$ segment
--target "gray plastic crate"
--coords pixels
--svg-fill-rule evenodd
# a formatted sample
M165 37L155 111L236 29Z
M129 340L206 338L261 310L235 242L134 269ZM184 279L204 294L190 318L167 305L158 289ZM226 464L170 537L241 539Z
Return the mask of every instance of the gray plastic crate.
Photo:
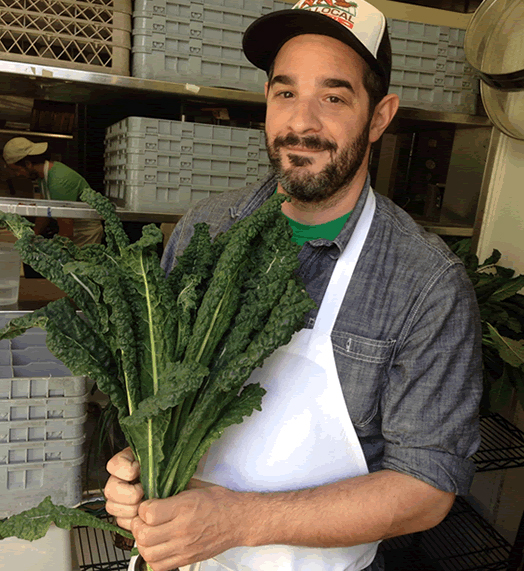
M461 29L388 18L392 49L392 68L390 92L398 94L402 106L437 111L476 114L479 98L479 80L473 74L466 61L464 50L465 31Z
M14 441L7 443L0 443L0 466L9 465L16 465L40 462L65 461L74 460L82 456L83 452L83 444L85 440L85 434L77 438L72 439L50 440L20 441Z
M63 377L72 375L71 371L46 348L46 331L36 327L27 330L24 334L12 339L5 339L0 341L0 379L16 377L33 377L46 376ZM0 316L0 328L3 328L12 319L32 312L26 311L1 311Z
M254 182L269 171L269 160L265 146L265 138L262 130L197 123L135 117L129 117L107 129L105 143L105 194L127 209L164 212L172 212L173 206L190 207L203 198Z
M0 403L4 400L13 400L41 398L55 398L84 397L86 392L86 382L85 377L81 376L75 377L13 378L4 379L0 378Z
M82 396L65 398L58 397L48 398L8 399L0 400L0 424L4 422L38 420L74 419L83 416L86 411L87 394Z
M38 420L26 421L22 420L5 422L0 422L0 444L7 444L13 442L21 442L56 441L80 438L84 435L84 424L87 418L87 414L79 417L70 419L44 420Z
M245 57L242 50L242 37L246 28L261 15L277 10L290 8L290 4L269 0L213 0L204 2L197 0L136 0L135 5L133 27L133 54L132 75L137 77L203 85L215 87L240 89L261 92L267 78L266 74L251 64Z
M79 504L82 498L82 479L81 472L84 459L83 455L71 460L0 465L0 518L9 517L20 512L37 506L43 498L49 495L54 503L71 507Z

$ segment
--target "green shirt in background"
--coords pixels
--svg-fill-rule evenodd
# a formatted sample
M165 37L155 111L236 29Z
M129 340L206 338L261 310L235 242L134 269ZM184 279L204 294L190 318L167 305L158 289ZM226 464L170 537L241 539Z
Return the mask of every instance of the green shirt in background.
M55 161L48 171L47 179L40 179L39 182L40 191L44 197L53 200L78 201L83 190L90 187L88 183L82 176L72 169L64 164Z
M351 211L336 219L323 224L313 225L307 225L299 223L286 216L289 222L293 232L292 241L302 246L308 241L322 238L324 239L333 240L337 237L345 223L348 219L352 211Z

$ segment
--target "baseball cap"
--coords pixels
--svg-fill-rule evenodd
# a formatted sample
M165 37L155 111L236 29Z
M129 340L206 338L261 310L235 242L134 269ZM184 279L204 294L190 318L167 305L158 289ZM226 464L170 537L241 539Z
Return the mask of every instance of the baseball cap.
M317 34L330 36L346 44L357 52L381 78L387 91L389 85L391 70L391 50L386 19L383 13L364 0L300 0L292 8L269 13L259 18L248 27L243 38L243 49L248 60L260 69L268 72L280 48L293 37L304 34Z
M44 154L48 148L48 142L34 143L23 137L17 137L8 141L4 147L3 152L3 157L7 165L13 164L29 156Z

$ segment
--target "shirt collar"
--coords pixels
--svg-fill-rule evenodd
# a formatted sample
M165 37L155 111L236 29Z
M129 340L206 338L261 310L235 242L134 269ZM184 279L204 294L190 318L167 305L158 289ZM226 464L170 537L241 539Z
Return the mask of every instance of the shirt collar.
M309 244L314 247L325 246L335 246L338 251L335 257L337 258L345 248L349 241L363 210L367 197L370 186L370 176L368 172L365 182L353 211L335 240L319 239L310 241ZM275 192L277 185L277 180L275 175L271 170L260 182L248 196L246 201L242 203L230 208L230 213L233 218L243 219L252 213L257 209Z

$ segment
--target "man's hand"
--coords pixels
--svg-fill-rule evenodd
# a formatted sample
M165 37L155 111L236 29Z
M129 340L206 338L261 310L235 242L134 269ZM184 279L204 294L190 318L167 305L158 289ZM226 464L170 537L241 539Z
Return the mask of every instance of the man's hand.
M144 493L141 484L137 482L140 472L139 464L130 448L127 448L112 457L107 464L107 470L111 475L106 484L104 491L106 499L106 508L107 512L116 517L117 524L124 529L131 530L131 522L138 514L138 509Z
M192 479L186 490L175 497L143 501L143 490L141 484L137 482L140 472L139 465L130 448L126 448L111 459L106 466L111 475L105 487L106 505L107 512L115 516L117 524L133 533L140 553L154 571L169 571L178 567L206 559L243 543L239 531L246 527L241 514L241 498L246 495L235 493L222 487Z
M132 519L131 530L137 542L138 550L154 571L169 571L178 567L205 560L229 549L243 544L241 530L245 527L242 516L242 494L235 493L225 488L192 480L189 489L171 498L145 501L139 505L138 518Z

